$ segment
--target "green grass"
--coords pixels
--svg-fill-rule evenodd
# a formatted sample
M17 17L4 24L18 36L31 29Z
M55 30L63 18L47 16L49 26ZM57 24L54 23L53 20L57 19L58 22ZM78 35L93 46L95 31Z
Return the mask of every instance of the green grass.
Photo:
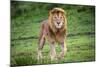
M67 54L66 54L64 59L62 60L58 60L58 62L54 61L52 61L54 62L50 61L49 50L50 50L49 46L47 42L46 43L43 49L43 51L44 59L40 61L37 61L37 51L36 53L37 47L37 39L33 39L23 40L14 41L11 43L15 45L12 46L11 53L11 64L14 65L29 65L44 64L59 63L73 62L77 62L81 61L79 62L85 61L83 62L88 61L94 61L95 59L95 46L94 35L81 35L83 36L78 36L68 37L68 40L66 41L67 43L68 50ZM59 56L60 49L59 45L56 45L57 56L58 54Z

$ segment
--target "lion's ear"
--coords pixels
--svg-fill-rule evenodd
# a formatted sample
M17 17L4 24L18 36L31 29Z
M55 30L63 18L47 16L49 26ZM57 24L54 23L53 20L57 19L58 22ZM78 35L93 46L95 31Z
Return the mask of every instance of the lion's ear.
M49 13L50 15L53 14L54 10L50 10Z

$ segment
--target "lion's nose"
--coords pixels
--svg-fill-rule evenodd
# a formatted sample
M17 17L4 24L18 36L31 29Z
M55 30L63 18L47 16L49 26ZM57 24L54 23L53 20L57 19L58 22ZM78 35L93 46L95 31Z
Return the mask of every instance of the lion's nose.
M57 22L58 26L60 23L61 22Z

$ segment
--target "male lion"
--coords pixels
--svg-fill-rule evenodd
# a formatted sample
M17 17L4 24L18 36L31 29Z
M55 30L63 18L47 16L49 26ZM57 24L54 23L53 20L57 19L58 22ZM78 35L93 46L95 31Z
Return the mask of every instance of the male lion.
M57 58L55 48L55 44L56 42L60 44L61 48L61 53L59 54L59 58L63 58L65 54L67 49L66 50L66 45L65 41L66 37L67 23L65 15L65 11L63 9L59 8L56 8L52 9L49 13L49 15L48 20L43 21L41 25L41 29L40 34L38 46L38 59L42 58L42 52L41 51L44 45L46 39L47 39L50 45L50 54L51 60L56 60Z

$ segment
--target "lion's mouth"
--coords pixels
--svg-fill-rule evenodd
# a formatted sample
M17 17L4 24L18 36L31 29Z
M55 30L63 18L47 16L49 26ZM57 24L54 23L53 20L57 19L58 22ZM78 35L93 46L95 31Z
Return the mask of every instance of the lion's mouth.
M55 23L56 28L58 28L58 29L62 27L62 23Z

